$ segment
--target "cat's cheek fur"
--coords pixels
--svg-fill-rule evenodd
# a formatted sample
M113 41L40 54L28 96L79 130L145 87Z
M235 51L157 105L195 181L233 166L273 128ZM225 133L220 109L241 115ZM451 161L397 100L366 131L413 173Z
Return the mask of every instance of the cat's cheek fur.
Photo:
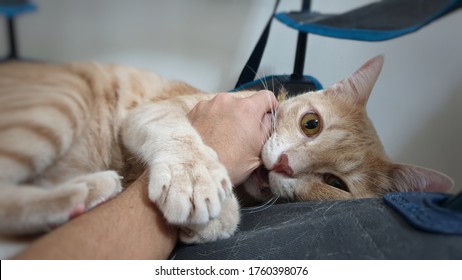
M263 163L266 168L266 169L270 170L275 163L276 163L278 158L280 154L282 154L285 149L285 146L283 145L278 133L274 132L270 138L269 138L265 144L262 149L262 155L261 153Z
M351 194L347 192L331 187L325 184L319 180L312 180L314 181L308 184L309 180L304 180L304 183L300 184L296 190L296 200L304 201L317 200L330 200L349 199L353 198Z

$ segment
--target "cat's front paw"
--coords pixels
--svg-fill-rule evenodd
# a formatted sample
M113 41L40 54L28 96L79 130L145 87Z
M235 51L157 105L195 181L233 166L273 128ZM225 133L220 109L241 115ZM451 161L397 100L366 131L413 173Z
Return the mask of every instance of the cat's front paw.
M240 219L238 202L234 196L232 196L224 201L222 205L222 210L219 216L216 218L203 225L192 225L185 227L181 227L179 236L181 241L188 244L193 243L200 243L211 242L216 240L228 238L232 236L236 230Z
M199 153L191 160L186 160L181 156L176 158L172 157L165 161L152 164L150 172L149 191L149 198L156 203L168 222L178 225L203 225L216 218L220 214L223 201L232 195L232 185L226 170L222 164L214 157L206 153Z

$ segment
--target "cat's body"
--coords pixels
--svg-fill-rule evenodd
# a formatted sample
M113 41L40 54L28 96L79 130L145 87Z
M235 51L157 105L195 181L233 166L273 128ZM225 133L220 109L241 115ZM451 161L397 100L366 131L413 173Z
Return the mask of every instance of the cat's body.
M7 234L32 233L48 230L114 196L122 190L120 175L124 176L126 184L136 178L146 167L151 170L151 182L161 184L156 192L150 190L150 198L156 201L170 222L182 225L198 224L202 225L217 217L220 212L223 201L231 197L237 212L237 204L232 195L232 187L225 169L218 161L216 153L205 145L186 119L186 115L198 101L214 97L183 83L166 80L154 74L129 67L94 64L52 65L29 63L11 63L0 66L0 231ZM228 236L236 229L238 214L231 228L212 238ZM192 195L191 179L202 183L202 194L198 186ZM203 168L211 174L194 174L195 168ZM170 196L161 195L163 188L169 187L171 178Z
M168 221L186 229L180 236L184 242L208 241L230 236L235 230L239 221L239 206L227 173L214 151L205 145L185 116L198 102L215 96L200 91L184 83L166 80L154 74L128 67L95 64L51 65L28 63L8 63L0 66L0 231L8 234L31 233L50 229L116 195L123 189L119 175L124 177L124 184L137 177L146 167L149 171L149 196L158 206ZM382 65L382 57L370 61L349 78L324 91L301 95L281 103L275 118L275 130L263 149L262 156L265 168L260 168L244 185L247 191L260 200L267 198L269 185L273 194L295 200L358 198L376 196L394 190L415 190L444 191L452 187L452 181L446 176L430 170L395 164L388 160L365 111L365 105ZM246 92L234 94L243 97L254 93Z

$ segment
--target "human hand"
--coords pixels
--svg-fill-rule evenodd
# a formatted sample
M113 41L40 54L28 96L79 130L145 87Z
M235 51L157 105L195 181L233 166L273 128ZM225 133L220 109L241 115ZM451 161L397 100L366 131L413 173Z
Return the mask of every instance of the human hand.
M261 165L260 155L263 145L271 134L272 121L271 112L276 110L278 103L273 92L262 90L249 97L243 98L237 98L225 93L219 94L209 101L201 101L187 114L188 118L194 127L201 136L205 144L212 148L217 152L220 162L224 164L234 185L238 185L247 179L256 168Z

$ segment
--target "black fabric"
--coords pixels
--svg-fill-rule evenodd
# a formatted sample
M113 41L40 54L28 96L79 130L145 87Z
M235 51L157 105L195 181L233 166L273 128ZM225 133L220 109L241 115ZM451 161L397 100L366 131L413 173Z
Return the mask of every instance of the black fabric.
M249 208L242 210L242 220L239 231L235 235L228 239L200 245L179 245L172 254L172 259L462 259L462 236L437 234L420 231L411 226L396 213L384 203L383 199L367 199L340 201L306 202L273 205L259 210Z
M239 87L249 82L253 81L260 65L269 35L273 18L279 4L280 0L276 0L274 8L272 13L257 43L241 73L236 84L235 88Z
M274 75L272 76L267 76L251 82L244 84L239 87L232 90L233 92L237 91L248 90L263 90L267 89L272 91L277 98L283 88L288 97L292 97L301 94L322 89L322 86L318 80L311 76L306 75L302 77L294 78L289 75Z

